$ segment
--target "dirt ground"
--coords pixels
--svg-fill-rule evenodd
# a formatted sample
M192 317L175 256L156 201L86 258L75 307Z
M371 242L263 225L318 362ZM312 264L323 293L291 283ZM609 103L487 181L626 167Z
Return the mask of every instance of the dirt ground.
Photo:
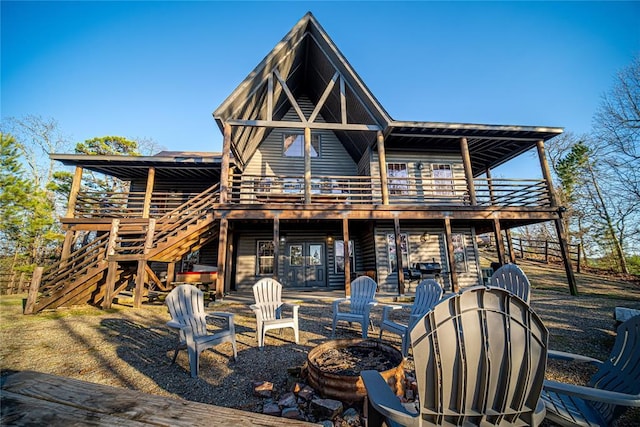
M302 366L309 350L328 339L331 332L331 301L320 298L300 302L300 343L295 345L290 328L281 335L274 331L268 333L264 351L258 350L255 338L255 317L246 304L223 302L216 303L215 310L234 312L238 344L238 361L232 361L230 345L226 344L201 354L200 378L191 379L186 351L180 352L176 365L171 363L176 336L163 325L170 318L162 302L147 304L139 310L121 304L107 311L85 306L28 316L21 315L23 296L0 296L0 367L3 376L13 371L32 370L161 395L252 411L261 411L263 400L252 395L251 381L272 381L279 393L288 391L293 379L286 369ZM521 266L533 284L531 305L542 318L550 332L549 348L574 352L602 359L608 355L615 336L613 313L616 305L640 309L640 283L589 274L577 274L580 296L570 297L562 267L533 262L522 262ZM549 364L547 377L577 383L583 382L588 372L561 365ZM636 409L627 413L620 426L640 426L640 410ZM338 330L338 338L357 338L360 332L345 325ZM396 336L384 334L383 340L396 345L401 344ZM379 319L381 308L377 307L373 315L375 324Z

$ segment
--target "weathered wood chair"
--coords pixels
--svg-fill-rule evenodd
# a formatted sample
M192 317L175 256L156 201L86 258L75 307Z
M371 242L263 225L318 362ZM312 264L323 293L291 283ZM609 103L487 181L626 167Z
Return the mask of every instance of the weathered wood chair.
M365 414L369 426L380 426L385 419L388 425L420 426L443 425L449 426L464 425L537 426L544 420L545 407L540 397L545 373L548 333L540 318L522 299L501 288L477 286L443 300L419 320L410 332L413 349L419 404L417 413L408 410L395 395L378 371L369 370L361 372L367 395Z
M606 361L601 361L588 357L565 352L549 351L549 358L581 363L588 363L598 367L597 371L590 379L587 386L567 384L549 380L545 381L542 395L547 411L547 419L557 424L567 426L612 426L628 407L640 407L640 314L622 323L617 329L617 335L610 355Z
M286 303L282 302L282 285L276 280L269 278L265 278L258 281L253 287L253 291L255 303L250 306L256 316L257 327L256 332L256 336L259 348L263 349L266 331L274 329L292 328L294 332L295 342L299 343L298 313L299 305ZM291 308L292 313L291 317L283 317L283 309L287 307Z
M380 327L380 339L382 339L383 331L387 331L394 334L400 335L402 340L402 353L405 358L408 354L410 341L409 332L420 318L434 307L440 300L443 294L443 290L439 283L433 279L424 279L417 287L415 293L415 298L413 304L403 305L386 305L383 309ZM407 324L391 320L391 313L395 310L410 310Z
M504 288L518 296L528 303L530 298L530 291L531 285L525 273L515 264L505 264L496 270L491 276L489 281L489 285Z
M175 363L179 350L186 348L188 352L191 375L194 379L198 376L200 352L228 341L232 345L234 359L237 359L237 352L234 319L234 314L223 312L212 312L206 313L204 309L204 300L202 291L193 285L183 284L173 289L166 298L165 303L168 307L172 319L166 323L167 327L178 331L178 339L172 363ZM212 333L207 329L208 321L216 318L226 320L226 328L221 328Z
M370 319L370 311L377 303L375 296L377 289L377 283L371 278L367 276L362 276L357 278L352 282L350 287L351 291L350 297L342 298L333 301L332 309L333 311L332 336L335 336L336 325L338 321L348 321L350 326L354 322L360 323L362 332L362 336L365 340L368 336L368 329L370 325L373 330L373 324Z

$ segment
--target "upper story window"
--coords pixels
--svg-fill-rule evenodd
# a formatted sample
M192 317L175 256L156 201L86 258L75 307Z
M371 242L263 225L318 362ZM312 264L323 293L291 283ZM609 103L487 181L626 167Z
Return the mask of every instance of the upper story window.
M450 196L454 195L454 190L453 172L451 164L432 164L432 173L434 184L434 193L437 195Z
M299 133L285 133L283 141L283 155L286 157L304 157L304 135ZM316 134L311 134L311 148L310 153L311 157L319 157L320 149L320 135Z
M406 163L387 163L387 175L389 179L388 182L389 193L393 195L404 195L408 194L409 187L408 178L408 168Z

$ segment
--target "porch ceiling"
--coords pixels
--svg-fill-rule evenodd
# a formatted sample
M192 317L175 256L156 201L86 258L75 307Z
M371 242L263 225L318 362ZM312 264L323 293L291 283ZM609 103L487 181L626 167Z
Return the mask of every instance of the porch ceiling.
M522 126L466 124L431 122L393 122L385 132L385 146L387 150L419 152L443 152L460 153L460 139L464 136L467 140L474 177L483 174L487 167L494 168L535 147L538 141L546 141L562 133L564 129L555 127L536 127Z

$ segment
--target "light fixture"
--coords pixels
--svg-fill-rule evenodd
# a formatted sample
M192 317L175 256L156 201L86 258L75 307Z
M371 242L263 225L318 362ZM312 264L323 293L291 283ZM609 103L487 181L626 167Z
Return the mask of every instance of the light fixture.
M333 241L333 236L328 236L327 239L327 241L330 245Z

